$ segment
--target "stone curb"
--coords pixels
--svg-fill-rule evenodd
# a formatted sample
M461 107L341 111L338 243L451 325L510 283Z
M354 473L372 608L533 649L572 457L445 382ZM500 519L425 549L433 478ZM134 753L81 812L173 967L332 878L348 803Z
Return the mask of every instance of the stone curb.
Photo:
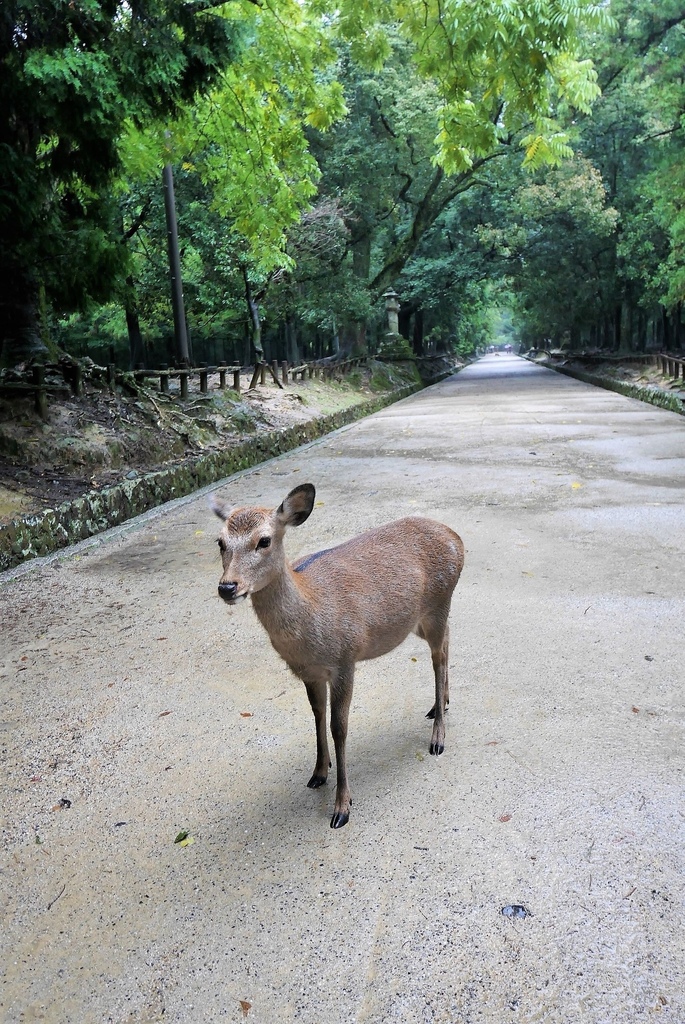
M161 470L97 491L90 491L81 497L36 514L18 518L0 527L0 572L14 567L29 559L43 556L104 531L163 503L189 494L203 487L307 443L396 402L424 388L426 383L416 383L340 411L242 442L228 450L203 455L185 464ZM431 384L449 375L450 371L430 380Z
M657 389L611 378L588 373L567 367L544 362L540 362L530 359L533 363L566 375L585 383L600 387L653 405L685 416L685 402L677 396Z

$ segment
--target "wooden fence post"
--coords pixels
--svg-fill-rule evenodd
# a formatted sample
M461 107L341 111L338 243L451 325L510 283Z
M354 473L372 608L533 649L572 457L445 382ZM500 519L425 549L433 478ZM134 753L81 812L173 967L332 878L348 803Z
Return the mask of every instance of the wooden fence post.
M72 373L70 382L73 394L76 396L80 396L82 392L82 370L79 363L75 362L72 366Z
M47 420L48 411L47 402L47 395L44 385L44 377L45 367L39 364L34 366L32 369L33 382L35 386L34 399L34 403L36 411L43 420Z
M282 382L284 385L288 385L288 364L287 360L283 360L281 364L282 374Z
M240 382L240 369L234 371L233 376L233 390L238 394L240 394L241 387Z
M180 393L181 399L187 399L189 391L188 384L189 372L186 370L179 371L180 387Z

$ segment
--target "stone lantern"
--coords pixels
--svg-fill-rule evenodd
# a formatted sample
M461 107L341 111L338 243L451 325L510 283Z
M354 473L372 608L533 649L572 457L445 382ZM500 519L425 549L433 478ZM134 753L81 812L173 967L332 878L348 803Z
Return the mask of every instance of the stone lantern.
M388 317L388 330L391 335L399 335L399 316L400 305L397 293L390 287L384 294L387 315Z

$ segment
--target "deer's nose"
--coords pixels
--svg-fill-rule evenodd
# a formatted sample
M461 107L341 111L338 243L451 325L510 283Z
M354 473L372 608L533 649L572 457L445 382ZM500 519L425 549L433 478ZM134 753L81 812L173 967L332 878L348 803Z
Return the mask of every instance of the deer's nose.
M218 586L218 592L221 598L227 601L234 599L236 595L238 585L234 582L230 582L226 583L220 583Z

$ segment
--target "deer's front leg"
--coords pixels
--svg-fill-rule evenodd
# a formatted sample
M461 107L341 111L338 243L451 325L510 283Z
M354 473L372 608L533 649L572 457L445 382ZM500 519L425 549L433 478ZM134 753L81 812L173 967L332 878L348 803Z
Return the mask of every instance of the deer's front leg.
M353 689L354 665L338 670L331 679L331 730L334 741L336 755L337 785L334 811L330 824L331 828L340 828L348 822L350 809L352 803L347 779L346 760L346 746L349 712Z
M327 689L325 680L317 682L304 682L315 719L317 747L317 758L314 773L306 785L310 788L318 788L326 783L330 764L330 758L327 740L326 723Z

